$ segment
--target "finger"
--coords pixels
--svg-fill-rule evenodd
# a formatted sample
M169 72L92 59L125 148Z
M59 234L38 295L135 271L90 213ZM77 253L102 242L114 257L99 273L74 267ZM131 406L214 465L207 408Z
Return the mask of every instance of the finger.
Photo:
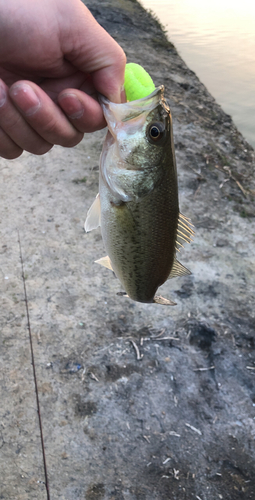
M59 94L58 99L59 106L61 107L75 128L83 133L93 132L100 129L104 128L106 125L102 109L97 100L81 91L73 89L67 89Z
M29 125L46 141L52 144L56 144L67 147L72 147L78 144L81 140L83 136L70 122L66 117L62 111L50 98L42 89L32 82L24 81L19 81L10 87L10 96L15 105L20 111Z
M87 75L79 71L75 71L72 75L66 78L51 78L45 79L39 86L56 104L58 96L63 90L70 89L79 89L90 95L95 94L95 89L93 86L90 75Z
M90 76L78 71L70 77L63 79L55 79L47 80L40 86L54 102L57 102L68 118L76 129L83 133L92 132L105 127L106 123L104 118L102 109L97 100L96 92L92 80Z
M9 160L14 159L18 157L22 154L23 150L13 142L7 134L0 128L0 157L2 157Z
M117 103L121 103L121 93L124 82L124 78L126 59L125 53L115 40L100 26L87 8L81 4L80 7L81 11L77 17L75 25L75 36L70 37L70 32L62 39L63 51L67 60L71 61L74 67L85 73L90 73L96 90L107 97L112 101Z
M120 103L126 101L123 99L124 93L124 73L125 69L126 57L123 51L123 55L119 53L118 57L109 61L108 66L101 69L97 71L92 74L92 78L94 85L98 92L107 97L111 102Z
M0 127L4 132L16 146L31 153L40 155L45 153L51 149L52 145L39 136L29 125L15 107L11 101L8 94L8 87L0 79Z

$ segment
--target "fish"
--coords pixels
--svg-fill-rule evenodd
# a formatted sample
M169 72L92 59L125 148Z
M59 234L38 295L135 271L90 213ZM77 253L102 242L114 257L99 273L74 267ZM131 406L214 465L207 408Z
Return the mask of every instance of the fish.
M141 99L120 104L112 103L105 96L100 96L100 101L108 127L107 133L100 158L99 177L99 193L88 212L84 227L86 232L101 226L102 238L107 254L96 262L113 271L125 289L124 294L133 300L143 303L155 303L165 305L177 305L173 301L156 294L157 290L167 279L192 274L176 259L176 254L185 242L190 242L194 233L190 220L180 213L179 208L177 175L172 126L171 111L164 97L164 86L160 85L148 96Z

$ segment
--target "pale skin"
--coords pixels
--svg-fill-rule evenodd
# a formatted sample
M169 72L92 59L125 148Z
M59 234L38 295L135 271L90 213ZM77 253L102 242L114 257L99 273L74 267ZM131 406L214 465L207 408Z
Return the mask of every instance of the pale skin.
M97 94L101 93L117 104L124 100L123 83L126 58L122 49L98 23L80 0L0 0L0 156L7 159L18 158L24 150L34 154L41 155L47 152L56 144L66 147L72 147L78 144L85 133L100 129L106 125L101 108L97 100Z

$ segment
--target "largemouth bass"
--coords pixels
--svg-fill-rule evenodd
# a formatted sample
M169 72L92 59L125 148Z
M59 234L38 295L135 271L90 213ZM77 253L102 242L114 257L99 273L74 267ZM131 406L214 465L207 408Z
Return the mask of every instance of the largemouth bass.
M169 278L191 274L176 258L176 252L184 241L190 242L193 231L188 219L179 213L177 176L173 138L171 112L164 98L164 87L160 86L147 97L123 104L116 104L101 96L100 100L107 123L108 131L100 158L99 185L99 194L88 212L84 228L87 232L101 225L102 238L108 255L96 262L114 271L124 288L127 295L133 300L146 303L154 302L174 306L174 302L155 295L158 288Z

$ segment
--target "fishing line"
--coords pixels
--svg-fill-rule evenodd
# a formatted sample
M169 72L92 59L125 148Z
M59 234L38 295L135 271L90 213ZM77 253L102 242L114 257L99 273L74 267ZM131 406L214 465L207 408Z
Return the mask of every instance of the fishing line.
M49 484L48 479L46 460L43 435L42 423L40 411L40 407L38 391L36 372L35 367L33 346L31 329L29 313L26 287L23 261L21 245L19 232L17 229L18 235L18 241L19 245L21 266L22 274L22 278L24 291L25 303L27 319L27 323L29 335L30 345L31 359L33 370L33 374L35 390L37 407L38 416L40 433L43 461L45 480L44 484L45 484L47 496L47 500L50 500Z

